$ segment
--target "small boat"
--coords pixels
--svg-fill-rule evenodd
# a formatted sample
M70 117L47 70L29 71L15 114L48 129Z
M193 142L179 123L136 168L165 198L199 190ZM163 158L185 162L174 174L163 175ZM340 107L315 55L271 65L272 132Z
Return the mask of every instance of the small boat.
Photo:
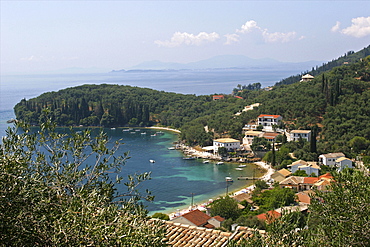
M157 134L152 134L151 137L155 137L156 135Z
M185 160L195 160L195 157L184 157L186 158L182 158Z
M235 170L239 170L240 171L244 169L240 168L235 168Z
M111 128L111 130L116 130L116 128Z
M141 135L146 135L146 132L142 132Z
M134 131L139 132L142 130L138 129Z
M225 180L228 182L233 182L233 179L230 177L225 177Z
M217 162L216 165L223 165L225 163L223 162Z
M161 134L164 134L164 132L160 131L155 133L159 135Z
M246 165L240 165L237 167L242 168L246 167Z
M169 147L168 150L175 150L175 147Z
M150 163L155 163L155 160L151 160L153 159L149 160Z
M13 119L7 120L7 123L12 123L16 122L16 119L15 119L11 118Z
M209 160L204 160L203 162L204 164L208 164L209 162Z

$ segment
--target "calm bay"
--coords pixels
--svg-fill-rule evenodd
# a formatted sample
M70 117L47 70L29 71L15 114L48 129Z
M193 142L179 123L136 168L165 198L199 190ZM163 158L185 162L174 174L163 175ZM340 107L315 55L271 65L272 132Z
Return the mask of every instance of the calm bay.
M191 204L193 194L194 204L205 202L220 195L225 195L226 189L230 192L249 186L252 182L243 180L237 180L237 176L259 176L263 173L255 165L251 164L241 170L236 170L238 164L215 165L215 163L203 164L201 159L197 160L183 160L183 155L179 150L168 150L177 139L177 133L163 130L163 134L152 136L159 130L147 129L136 129L132 131L125 131L121 128L105 130L113 141L122 138L124 143L118 152L130 152L130 158L122 170L122 176L135 173L151 172L152 179L143 183L140 187L141 190L149 189L155 197L154 202L145 203L150 213L159 212L171 213L180 208L188 208ZM23 98L29 99L37 96L44 92L55 91L66 88L86 84L113 84L145 87L163 91L197 95L219 93L230 93L237 84L246 85L250 83L260 82L264 88L282 79L298 72L294 71L281 71L273 70L269 71L237 70L213 70L211 71L179 71L131 73L72 74L64 75L1 75L0 94L0 135L4 137L6 128L10 126L6 121L15 117L12 108ZM231 176L235 181L226 188L225 176ZM156 163L149 163L150 159L155 159Z

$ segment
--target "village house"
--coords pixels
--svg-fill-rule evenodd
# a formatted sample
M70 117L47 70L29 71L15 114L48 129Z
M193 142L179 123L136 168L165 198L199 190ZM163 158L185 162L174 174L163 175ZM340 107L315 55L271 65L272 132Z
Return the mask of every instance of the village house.
M346 168L353 168L352 162L353 161L345 157L341 157L337 159L336 158L335 164L337 168L338 166L338 170L339 172Z
M286 178L292 174L293 173L286 169L282 169L278 171L277 171L271 175L271 178L276 182L280 182L284 180Z
M317 176L319 175L319 171L321 170L320 166L317 165L316 162L307 162L302 160L298 160L287 166L290 167L292 173L294 173L299 170L301 170L305 171L307 175L311 175L313 173Z
M339 152L340 153L333 153L323 154L319 156L319 164L325 165L327 166L334 167L336 164L336 160L342 157L346 157L345 156L343 153Z
M274 125L279 125L282 120L282 116L278 115L272 115L262 114L258 116L257 120L257 124L260 125L264 126L264 128L266 127L270 127L270 128Z
M311 139L311 130L294 130L290 132L290 141L297 141L301 138L302 139L304 139L309 142Z
M263 135L264 138L271 142L276 142L276 138L279 134L280 136L280 133L274 132L264 132Z
M289 177L288 177L279 183L279 186L282 188L289 188L293 189L298 192L302 191L311 190L312 186L320 179L316 177L303 177L295 176L291 176Z
M299 160L293 163L287 166L290 167L292 173L294 173L299 170L301 170L305 171L307 175L315 174L315 176L318 176L321 169L315 162L308 162L301 160Z
M213 95L213 100L217 100L224 99L224 95Z
M243 144L250 145L253 143L254 136L255 137L262 137L264 133L265 132L259 131L247 131L246 130L245 135L243 139Z
M225 219L219 216L211 217L197 209L196 209L173 219L172 220L173 222L192 226L209 228L211 229L220 227L222 223Z
M314 79L314 76L313 76L309 74L306 74L302 76L300 81L302 82L305 81L310 81Z
M317 190L324 191L328 191L329 187L328 186L334 181L333 177L330 173L326 173L326 174L319 176L319 180L315 182L314 186Z
M219 147L224 147L229 151L233 151L239 149L240 149L240 141L235 139L229 138L220 138L222 139L217 139L213 140L213 146L215 147L215 151L217 151Z

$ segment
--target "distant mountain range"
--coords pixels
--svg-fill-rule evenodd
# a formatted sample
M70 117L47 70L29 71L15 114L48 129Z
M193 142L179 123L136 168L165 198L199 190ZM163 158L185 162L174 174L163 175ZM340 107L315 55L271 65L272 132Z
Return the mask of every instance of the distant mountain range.
M305 62L293 63L282 62L272 59L268 58L260 59L253 59L246 56L240 55L220 55L207 59L189 63L180 63L162 62L157 60L149 61L144 62L132 67L127 69L128 71L137 70L164 70L201 69L220 69L229 68L252 69L283 69L285 68L306 70L311 69L311 67L317 66L323 63L320 61L309 61ZM127 70L114 70L114 72L123 72Z

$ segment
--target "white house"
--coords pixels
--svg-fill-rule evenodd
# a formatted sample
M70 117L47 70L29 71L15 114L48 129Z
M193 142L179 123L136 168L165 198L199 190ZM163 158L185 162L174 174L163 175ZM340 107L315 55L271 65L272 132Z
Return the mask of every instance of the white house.
M313 76L309 74L306 74L301 77L301 82L304 81L310 81L314 79L314 76Z
M261 126L267 127L265 126L272 127L274 125L279 125L282 119L282 116L278 115L270 115L262 114L258 116L257 121L258 125L263 125Z
M220 147L225 147L228 151L232 151L236 149L240 149L240 141L235 139L229 138L223 138L221 139L217 139L213 140L213 146L215 147L215 151Z
M307 140L309 142L311 139L311 130L294 130L290 132L290 140L293 141L297 141L301 138Z
M343 153L339 152L340 153L333 153L323 154L319 156L319 163L327 166L331 166L332 167L336 165L336 160L342 157L346 157L345 156Z
M297 172L295 171L301 170L305 171L307 175L311 175L313 173L317 176L319 175L319 171L321 168L313 162L308 162L301 160L299 160L293 163L287 166L290 167L292 173Z
M246 130L245 135L243 139L243 144L251 145L253 142L254 137L262 137L264 132L260 131L247 131Z
M353 164L351 160L345 157L337 158L335 162L337 167L338 167L338 171L342 171L345 168L353 168Z

